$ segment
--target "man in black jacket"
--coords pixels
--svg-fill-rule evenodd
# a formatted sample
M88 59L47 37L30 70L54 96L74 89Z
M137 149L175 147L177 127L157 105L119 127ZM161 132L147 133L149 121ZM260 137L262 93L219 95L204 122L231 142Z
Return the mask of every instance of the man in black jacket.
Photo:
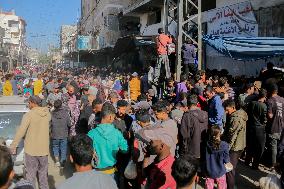
M267 107L265 103L267 92L265 89L261 89L258 96L258 100L250 103L247 108L248 115L247 134L247 149L246 162L245 160L246 165L249 165L252 160L252 168L254 169L258 169L259 163L261 158L264 151L265 144L266 140L266 134L267 112Z
M208 126L208 113L204 111L197 107L198 101L197 96L195 95L190 95L187 101L188 101L189 111L186 113L184 115L181 122L181 126L179 130L180 136L180 150L179 152L180 156L184 156L184 155L188 154L194 157L195 158L199 159L202 146L203 143L206 138L206 133Z

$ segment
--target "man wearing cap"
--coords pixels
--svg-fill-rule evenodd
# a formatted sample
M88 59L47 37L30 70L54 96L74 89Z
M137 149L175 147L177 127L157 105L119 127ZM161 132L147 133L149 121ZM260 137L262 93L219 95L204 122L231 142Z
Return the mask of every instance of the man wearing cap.
M35 180L38 174L39 181L39 185L41 189L48 189L48 165L49 143L49 125L51 120L51 116L47 107L40 107L41 99L37 96L33 96L29 98L28 104L30 111L26 113L23 117L21 124L10 147L13 154L16 154L16 149L22 138L24 138L25 161L25 165L26 179L31 182L32 182L35 187L36 182Z
M50 93L47 98L47 103L51 106L53 106L54 102L54 101L59 100L61 100L62 96L62 94L59 89L59 85L58 84L54 84L53 92Z
M174 179L171 174L172 170L172 166L175 159L171 154L171 147L169 146L175 145L175 141L165 128L160 127L154 128L150 130L144 130L144 136L150 141L145 156L143 163L143 176L147 178L146 183L146 188L155 189L159 188L160 189L176 189L176 183ZM150 155L157 155L153 163L149 164L149 159Z

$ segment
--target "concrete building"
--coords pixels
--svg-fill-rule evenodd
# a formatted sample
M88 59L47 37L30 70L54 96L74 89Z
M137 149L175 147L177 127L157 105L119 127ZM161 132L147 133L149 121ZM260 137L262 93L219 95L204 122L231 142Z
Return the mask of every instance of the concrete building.
M120 1L114 0L81 0L81 11L82 9L81 18L79 24L80 35L87 35L93 37L92 49L97 50L101 50L105 48L113 47L120 36L119 23L119 16L123 9L127 4L127 0Z
M80 61L87 62L90 64L102 65L111 64L113 57L111 53L111 49L115 46L115 44L121 35L119 20L122 14L123 8L127 6L128 0L123 0L119 1L115 0L81 0L81 17L78 26L79 35L84 36L88 36L90 39L89 43L91 44L89 49L84 50L80 51Z
M30 64L37 64L39 61L40 52L36 49L31 48L27 48L27 62Z
M75 53L77 52L76 45L77 39L78 29L77 25L63 25L61 26L60 35L60 49L62 57L63 60L61 61L66 62L75 61Z
M60 37L60 47L62 54L66 54L66 53L75 51L76 50L74 45L75 45L76 38L77 34L77 25L63 25L61 26Z
M124 8L123 13L124 17L128 17L130 20L131 16L132 18L134 23L136 19L136 24L138 24L139 30L139 35L144 36L158 35L158 29L161 28L165 28L166 26L166 20L168 16L168 12L166 10L166 5L164 0L130 0L128 6ZM176 36L177 32L177 23L175 20L171 20L171 21L168 26L168 30L169 34Z
M8 66L9 59L8 58L8 47L6 46L4 46L3 39L5 35L5 29L1 27L0 28L0 68L1 70Z
M0 27L4 28L5 32L5 34L3 38L3 43L9 50L9 58L10 66L15 66L22 65L24 62L25 57L26 53L26 40L25 36L26 30L26 23L24 19L20 17L15 14L15 11L8 12L4 12L0 9Z

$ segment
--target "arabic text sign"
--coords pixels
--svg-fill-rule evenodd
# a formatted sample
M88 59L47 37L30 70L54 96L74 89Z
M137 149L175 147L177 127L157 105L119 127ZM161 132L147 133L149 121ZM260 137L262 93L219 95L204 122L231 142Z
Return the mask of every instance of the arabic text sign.
M91 36L78 36L77 45L78 50L86 50L91 49L91 43L92 45L91 40L92 39Z
M243 3L231 5L213 10L208 12L208 30L207 34L211 35L228 36L242 36L247 37L251 36L254 37L258 36L258 25L256 21L255 17L253 13L253 9L250 3L251 2L245 2Z

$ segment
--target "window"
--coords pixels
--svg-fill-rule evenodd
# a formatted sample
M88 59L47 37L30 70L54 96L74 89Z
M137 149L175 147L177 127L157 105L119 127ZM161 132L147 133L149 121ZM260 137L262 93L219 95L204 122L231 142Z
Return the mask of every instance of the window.
M12 20L8 20L8 27L18 27L19 25L19 21Z
M156 24L161 22L161 10L156 10L158 11L153 12L148 15L148 18L147 25L151 25Z
M18 38L19 37L19 33L14 32L12 33L11 31L11 37L14 38Z

